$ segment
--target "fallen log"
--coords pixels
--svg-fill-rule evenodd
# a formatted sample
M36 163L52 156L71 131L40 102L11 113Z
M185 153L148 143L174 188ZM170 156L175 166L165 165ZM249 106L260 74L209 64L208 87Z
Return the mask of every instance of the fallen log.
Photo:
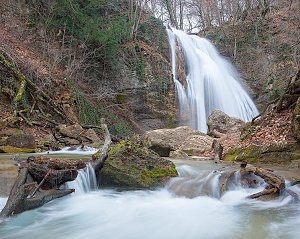
M280 176L273 173L272 171L258 167L256 167L250 164L246 164L244 163L240 170L242 177L245 175L253 174L258 176L261 178L268 184L264 190L260 192L250 195L246 198L255 199L263 199L267 195L270 197L278 197L285 189L285 183L284 179Z
M52 200L69 194L75 191L73 189L61 190L59 188L63 183L74 180L78 174L77 170L86 166L83 162L79 161L54 159L46 158L41 156L36 158L32 157L20 168L18 176L11 190L9 197L5 206L0 213L0 217L6 217L39 207Z
M241 169L241 174L246 173L252 173L262 178L267 183L271 185L279 190L281 190L285 189L285 183L284 179L280 176L275 174L269 170L258 167L256 167L250 164L247 164L246 167Z
M293 186L299 184L300 184L300 180L296 180L294 181L293 181L287 184L289 185L286 186Z
M104 145L103 145L101 149L99 149L96 153L92 155L92 163L91 163L93 167L96 172L100 169L102 168L104 162L107 157L107 153L110 145L111 145L111 138L107 125L106 126L105 121L102 117L101 122L101 128L103 132L105 139Z

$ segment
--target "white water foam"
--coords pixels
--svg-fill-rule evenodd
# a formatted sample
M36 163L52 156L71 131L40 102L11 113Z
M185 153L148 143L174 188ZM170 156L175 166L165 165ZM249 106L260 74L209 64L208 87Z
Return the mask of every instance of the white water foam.
M6 203L8 198L0 198L0 211L3 209Z
M77 155L91 155L97 152L99 150L96 148L85 146L83 147L79 146L77 147L65 147L60 150L54 151L51 150L44 152L38 154L46 154L53 155L60 154Z
M102 237L108 239L180 239L184 238L191 239L197 239L201 238L212 239L296 239L300 238L300 230L298 226L300 219L300 209L299 204L291 204L288 197L282 197L268 202L246 199L247 196L260 190L264 187L253 189L239 187L239 175L235 175L234 181L237 186L219 198L214 198L200 195L190 198L185 195L179 196L169 187L153 191L147 190L128 191L102 190L79 194L75 197L67 197L48 203L40 208L25 212L4 222L0 226L0 239L30 239L34 238L53 239L80 239L85 238L96 239ZM179 180L176 184L188 186L192 190L205 182L208 185L213 185L218 188L219 174L218 170L204 172L201 168L182 165L178 167L181 176L173 181ZM298 192L299 188L294 186L290 188ZM198 176L195 171L200 172Z
M189 35L177 29L172 28L167 30L172 56L172 68L173 78L178 96L181 114L182 118L188 111L189 125L193 128L205 132L207 131L207 118L213 110L218 109L233 117L236 117L245 121L249 121L258 114L257 108L247 93L240 84L240 77L233 65L224 58L220 56L216 49L207 39L201 38L195 35ZM176 61L176 39L177 39L184 53L186 76L186 90L178 79Z

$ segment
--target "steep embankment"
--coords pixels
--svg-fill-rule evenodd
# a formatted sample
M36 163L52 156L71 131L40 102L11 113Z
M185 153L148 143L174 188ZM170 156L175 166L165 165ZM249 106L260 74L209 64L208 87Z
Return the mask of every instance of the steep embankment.
M120 29L120 25L125 18L126 7L116 2L117 8L109 9L112 3L96 4L99 9L99 15L104 10L111 21L102 22L101 28L95 29L85 23L91 19L89 4L85 9L78 6L77 12L67 3L52 2L48 5L43 3L23 3L15 4L6 0L0 8L1 15L0 46L2 61L0 66L1 82L0 103L1 129L1 145L6 144L7 137L19 132L34 135L37 145L43 147L44 141L57 141L62 145L79 143L83 138L64 139L61 134L59 124L66 124L99 125L101 116L106 118L111 133L118 136L124 136L149 129L165 127L173 125L175 113L174 102L174 92L168 58L168 45L165 30L160 21L147 15L141 17L135 37L131 38L120 35L125 29ZM74 33L68 26L69 17L73 17L72 22L78 25L79 32ZM93 31L93 39L81 39L90 35L84 31ZM22 82L19 76L23 76L27 80ZM96 17L103 21L103 14ZM15 97L20 93L20 98Z
M300 31L300 17L298 13L300 8L300 4L294 2L289 6L284 6L276 8L271 8L264 18L260 15L259 9L248 12L245 18L230 22L220 27L208 29L204 34L214 42L221 51L222 54L228 56L233 59L246 83L252 89L249 89L253 97L256 101L263 116L246 125L242 131L241 135L237 134L227 136L222 138L221 141L224 147L225 158L228 160L244 160L256 162L290 162L290 160L299 159L299 119L299 100L296 104L300 91L299 64L300 60L299 57L300 47L299 43Z
M223 26L208 30L205 35L213 41L224 55L231 57L239 69L247 85L251 87L253 95L256 99L261 110L270 102L281 96L284 92L291 78L296 75L300 61L299 57L300 47L299 43L300 33L300 15L299 17L300 5L298 2L294 1L289 7L288 5L276 8L272 7L265 17L266 18L262 18L258 9L247 13L246 17L235 22L233 21L228 23Z

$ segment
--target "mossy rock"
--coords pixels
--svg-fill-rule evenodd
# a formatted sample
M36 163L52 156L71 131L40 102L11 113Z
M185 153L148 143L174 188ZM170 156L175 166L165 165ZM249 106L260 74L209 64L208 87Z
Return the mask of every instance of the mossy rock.
M235 148L230 150L225 154L224 159L226 161L246 161L249 163L256 163L260 162L267 163L287 163L300 158L300 148L298 144L286 144L282 145L278 144L267 146L263 146L251 145L245 148Z
M13 154L18 153L35 153L36 149L28 148L21 148L10 146L0 146L0 153L9 153Z
M174 163L169 160L162 158L157 154L140 143L138 143L126 140L121 142L110 149L108 153L108 157L105 162L101 171L101 184L107 186L127 187L134 188L149 188L158 186L162 186L172 177L177 176L177 171Z

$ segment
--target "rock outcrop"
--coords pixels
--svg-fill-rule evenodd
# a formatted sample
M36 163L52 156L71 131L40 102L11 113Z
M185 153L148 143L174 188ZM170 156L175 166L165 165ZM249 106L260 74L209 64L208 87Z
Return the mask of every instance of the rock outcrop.
M214 110L208 118L207 124L208 126L208 132L213 132L214 130L221 133L231 133L235 132L240 131L241 127L243 127L245 123L241 120L237 118L231 117L219 110Z
M132 188L149 188L163 185L172 177L178 176L174 163L161 157L157 154L140 143L136 143L131 141L121 141L120 143L110 148L107 159L105 161L101 173L101 184L105 186L134 187Z

